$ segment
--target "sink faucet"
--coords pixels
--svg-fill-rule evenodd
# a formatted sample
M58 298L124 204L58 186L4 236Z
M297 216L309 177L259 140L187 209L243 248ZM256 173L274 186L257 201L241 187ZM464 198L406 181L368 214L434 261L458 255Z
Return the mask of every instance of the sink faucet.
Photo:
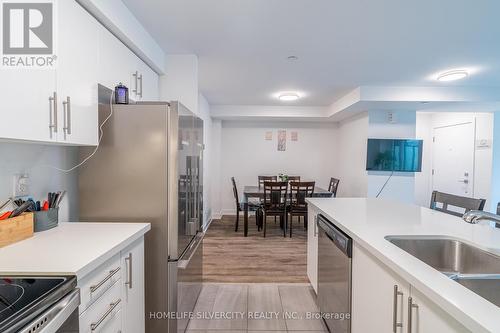
M462 218L465 222L473 224L477 224L480 221L491 221L496 222L498 226L500 223L500 215L496 215L488 212L473 210L465 213Z

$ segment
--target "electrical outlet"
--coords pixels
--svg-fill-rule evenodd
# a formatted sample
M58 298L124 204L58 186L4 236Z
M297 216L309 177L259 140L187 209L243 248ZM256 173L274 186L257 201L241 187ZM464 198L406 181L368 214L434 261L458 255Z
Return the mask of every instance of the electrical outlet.
M18 174L14 175L13 182L13 197L19 197L26 196L30 194L30 181L29 174L25 173L21 173L23 174Z

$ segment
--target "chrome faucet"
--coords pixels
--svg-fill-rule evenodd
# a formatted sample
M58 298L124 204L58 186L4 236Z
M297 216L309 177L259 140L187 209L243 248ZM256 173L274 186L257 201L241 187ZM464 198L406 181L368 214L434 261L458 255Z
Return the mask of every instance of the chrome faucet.
M465 222L473 224L477 224L480 221L489 221L496 222L498 226L499 223L500 225L500 215L497 215L492 213L481 211L476 210L472 210L465 213L462 218Z

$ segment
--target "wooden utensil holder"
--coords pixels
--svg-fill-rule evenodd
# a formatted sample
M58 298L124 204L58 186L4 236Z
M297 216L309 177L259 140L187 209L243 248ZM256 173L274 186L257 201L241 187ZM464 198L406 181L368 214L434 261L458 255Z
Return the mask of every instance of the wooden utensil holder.
M33 213L24 213L19 216L0 221L0 248L20 241L32 237L34 233L34 222Z

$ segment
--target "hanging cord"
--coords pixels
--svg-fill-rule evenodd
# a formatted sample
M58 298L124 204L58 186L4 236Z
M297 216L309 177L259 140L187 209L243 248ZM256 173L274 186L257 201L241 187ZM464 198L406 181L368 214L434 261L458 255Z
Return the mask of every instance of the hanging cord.
M390 175L378 193L377 192L376 198L378 198L385 188L388 183L392 177L394 173L394 171L392 171Z
M110 107L110 112L109 114L102 123L99 127L99 135L98 144L91 154L78 164L74 166L69 169L61 169L53 166L47 165L43 165L39 167L44 167L52 169L54 169L61 172L68 173L73 171L78 168L84 164L96 154L99 148L104 134L103 127L112 116L113 114L113 100L114 92L112 91L110 95L109 105Z

